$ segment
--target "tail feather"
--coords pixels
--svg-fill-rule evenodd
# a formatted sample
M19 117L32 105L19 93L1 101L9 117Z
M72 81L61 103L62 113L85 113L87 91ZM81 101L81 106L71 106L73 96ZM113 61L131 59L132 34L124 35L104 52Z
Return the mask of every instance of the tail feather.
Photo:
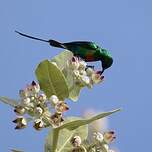
M14 31L17 33L21 35L22 36L27 37L32 39L41 41L45 42L49 42L49 41L42 39L31 36L27 35L17 31Z
M65 46L61 43L57 41L50 39L49 42L50 45L54 47L64 48L65 50Z
M37 40L49 43L51 46L55 47L64 48L65 50L65 46L61 43L57 41L50 39L51 40L46 40L35 37L22 33L18 31L14 31L17 33L21 35L22 36L36 40Z

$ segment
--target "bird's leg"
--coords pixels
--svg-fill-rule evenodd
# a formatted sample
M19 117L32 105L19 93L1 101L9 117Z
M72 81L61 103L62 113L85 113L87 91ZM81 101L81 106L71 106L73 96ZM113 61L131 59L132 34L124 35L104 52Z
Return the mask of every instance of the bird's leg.
M89 68L90 68L94 69L95 67L96 66L88 65L87 64L86 69Z

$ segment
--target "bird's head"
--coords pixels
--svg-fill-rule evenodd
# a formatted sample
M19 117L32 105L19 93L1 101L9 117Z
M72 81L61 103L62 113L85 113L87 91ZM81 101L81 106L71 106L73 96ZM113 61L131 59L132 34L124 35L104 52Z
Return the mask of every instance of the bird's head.
M102 70L103 72L106 68L107 69L112 66L113 62L113 59L108 50L104 49L102 49L102 54L101 58L102 66Z

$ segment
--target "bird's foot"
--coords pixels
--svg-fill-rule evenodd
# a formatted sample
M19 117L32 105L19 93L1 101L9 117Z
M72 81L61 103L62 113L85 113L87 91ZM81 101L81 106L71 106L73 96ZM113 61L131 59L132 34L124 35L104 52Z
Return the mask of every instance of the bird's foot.
M87 64L86 69L88 68L92 68L94 71L95 66L89 65L88 66Z

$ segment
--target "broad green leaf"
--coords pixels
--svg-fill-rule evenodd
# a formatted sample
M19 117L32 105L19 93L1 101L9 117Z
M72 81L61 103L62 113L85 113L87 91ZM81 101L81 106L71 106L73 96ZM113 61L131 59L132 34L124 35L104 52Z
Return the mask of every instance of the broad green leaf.
M65 76L69 91L69 98L73 101L77 101L81 90L83 88L75 84L73 80L73 76L72 71L67 69L66 67L68 66L66 65L68 60L69 60L73 57L73 53L70 51L66 50L62 52L58 55L54 57L51 61L51 62L55 62L60 69L60 71L61 69L64 75Z
M44 91L48 98L52 95L57 95L60 100L64 100L65 98L69 96L69 93L67 84L64 76L60 69L58 67L47 60L43 60L38 66L35 72L41 88Z
M73 54L73 53L67 50L66 50L62 52L58 55L54 57L51 61L51 62L55 62L60 69L61 69L66 79L67 85L68 83L69 93L69 98L74 101L77 101L80 93L80 91L82 88L83 87L78 87L80 86L74 84L73 78L72 74L70 70L66 69L67 60L70 60L72 58Z
M81 126L86 125L96 120L103 118L112 114L116 112L120 111L120 109L117 109L115 110L107 112L104 112L97 115L88 119L83 119L75 120L71 122L64 123L63 125L58 128L58 129L62 129L65 128L69 130L73 130Z
M59 134L57 146L57 152L69 152L67 151L71 152L72 146L70 143L71 138L76 135L80 136L82 140L82 141L86 139L88 135L88 126L86 125L82 126L81 126L74 130L63 129L59 130L57 127L56 130L59 131ZM51 129L47 137L45 147L45 152L52 152L51 149L54 145L52 145L53 141L53 132ZM77 117L69 117L69 119L68 117L66 121L65 119L65 123L67 123L77 120L81 119Z
M77 101L79 97L81 89L83 88L78 85L74 85L73 87L69 92L69 98L74 101Z
M70 60L72 58L73 54L71 51L66 50L60 53L60 54L56 56L52 59L51 58L51 62L55 62L60 69L61 69L62 71L65 66L66 68L67 60Z
M8 98L9 97L0 97L0 101L2 101L2 102L11 106L14 107L18 105L18 102L16 100Z
M71 70L65 69L63 72L65 76L68 86L69 90L69 98L73 101L77 101L80 93L81 87L80 89L79 85L76 85L74 81L73 74Z
M77 101L79 97L80 93L80 92L83 87L82 87L74 82L73 74L71 70L66 70L66 72L63 71L64 74L68 85L69 91L69 98L73 101Z

